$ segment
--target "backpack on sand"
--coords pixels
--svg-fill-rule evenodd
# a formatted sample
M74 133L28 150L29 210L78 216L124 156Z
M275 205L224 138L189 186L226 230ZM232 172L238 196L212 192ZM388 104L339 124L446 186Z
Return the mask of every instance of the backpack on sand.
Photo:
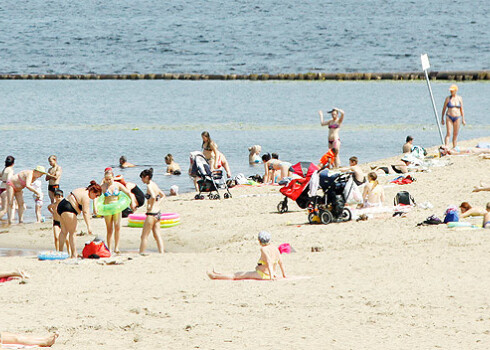
M414 198L410 195L408 191L401 191L397 193L394 199L394 206L400 205L406 205L415 206L416 204Z

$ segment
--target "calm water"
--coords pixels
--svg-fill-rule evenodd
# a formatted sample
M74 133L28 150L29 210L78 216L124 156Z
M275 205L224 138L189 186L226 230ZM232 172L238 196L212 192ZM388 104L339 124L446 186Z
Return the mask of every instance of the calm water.
M23 1L5 1L0 4L0 73L77 73L178 72L223 73L338 71L411 71L420 69L419 54L429 52L434 70L490 69L490 29L488 22L489 0L465 0L454 2L439 0L428 1L424 0L402 1L395 0L295 1L290 0L194 1L185 0L167 1L143 0L135 1L115 0L93 1L27 0Z
M263 174L263 166L249 166L247 146L261 144L265 152L278 152L282 160L294 162L305 160L316 162L327 149L327 129L319 126L318 110L337 106L346 110L345 122L340 132L342 142L341 159L345 165L349 156L356 155L364 162L391 156L401 152L401 146L409 133L415 137L415 144L429 147L440 142L425 82L293 82L131 81L0 81L0 137L1 141L0 160L11 154L16 157L16 172L39 164L48 167L47 156L55 153L64 169L62 188L67 191L86 185L92 179L101 180L105 167L117 164L119 157L124 154L134 164L153 166L156 172L155 180L166 192L172 184L178 184L183 192L193 190L192 183L188 176L164 176L164 156L171 152L185 173L189 166L188 153L201 148L200 132L208 130L228 159L233 173ZM490 132L487 107L490 102L490 83L460 83L460 92L464 99L468 125L462 129L461 139L489 136ZM449 83L433 83L435 97L440 111ZM140 184L139 174L142 167L117 171L133 182ZM25 190L26 203L32 208L33 202L31 193Z

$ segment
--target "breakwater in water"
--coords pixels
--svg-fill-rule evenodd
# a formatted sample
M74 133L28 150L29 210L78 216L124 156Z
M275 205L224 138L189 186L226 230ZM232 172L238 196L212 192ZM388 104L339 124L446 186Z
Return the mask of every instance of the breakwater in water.
M339 81L344 80L410 80L421 80L426 78L424 72L385 72L383 73L294 73L272 74L196 74L174 73L149 73L143 74L139 73L123 74L0 74L0 80L246 80L257 81L280 80L306 80L310 81L335 80ZM431 80L467 81L479 81L490 80L490 71L436 71L428 73Z

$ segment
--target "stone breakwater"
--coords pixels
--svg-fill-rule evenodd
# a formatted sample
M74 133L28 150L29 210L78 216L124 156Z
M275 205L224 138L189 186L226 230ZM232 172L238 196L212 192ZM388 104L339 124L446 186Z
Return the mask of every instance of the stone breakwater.
M174 73L151 73L143 74L139 73L123 74L0 74L0 80L246 80L257 81L280 80L304 80L309 81L336 80L338 81L345 80L422 80L426 78L423 72L386 72L382 73L295 73L273 74L196 74ZM490 71L445 71L437 72L429 72L430 80L469 81L481 81L490 80Z

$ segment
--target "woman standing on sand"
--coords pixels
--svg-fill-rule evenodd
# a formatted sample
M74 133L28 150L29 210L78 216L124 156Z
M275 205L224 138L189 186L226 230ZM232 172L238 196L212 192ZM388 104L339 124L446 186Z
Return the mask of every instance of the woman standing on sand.
M128 197L132 198L130 191L123 185L121 183L114 180L114 176L112 168L106 168L104 175L104 181L101 186L101 190L104 196L104 204L114 203L118 201L121 192L125 193ZM106 227L107 237L106 241L109 251L111 251L112 236L114 232L114 253L120 254L119 245L122 213L118 213L104 216ZM131 209L134 208L132 200Z
M457 139L460 127L460 124L466 125L464 114L463 105L463 101L461 97L457 95L458 87L454 84L449 87L450 95L445 100L443 107L442 113L441 124L444 125L446 120L446 125L447 133L445 139L445 146L447 147L449 144L449 140L451 136L451 132L453 132L453 148L457 148ZM447 110L447 114L445 114Z
M202 152L206 160L210 166L212 171L218 169L223 166L229 178L231 177L231 171L228 164L227 160L223 153L219 151L217 145L211 138L209 132L205 131L201 132L202 142Z
M60 216L61 222L61 232L59 236L59 250L63 251L67 235L69 235L69 242L71 253L71 258L77 258L77 253L75 237L77 228L77 216L82 212L89 236L92 235L90 207L91 207L90 200L94 200L102 194L101 186L92 180L87 188L78 188L74 190L64 199L57 205L57 211Z
M14 174L14 170L13 168L15 160L14 156L7 156L5 162L5 167L0 175L0 204L1 202L0 211L0 220L4 216L7 211L8 206L7 202L7 183Z
M14 207L14 199L17 200L19 223L23 223L24 204L23 193L23 189L26 188L33 192L38 197L42 197L42 192L35 189L32 185L33 182L42 176L47 174L43 166L38 166L32 170L24 170L13 176L7 182L7 203L8 225L12 224Z
M252 280L273 280L277 279L276 270L278 265L281 270L283 278L286 278L285 268L281 258L281 254L278 247L270 245L271 236L269 232L265 231L261 231L258 235L258 240L261 247L260 249L261 255L256 267L254 271L242 272L237 272L233 274L224 274L213 271L214 272L207 272L209 278L221 280L243 280L247 279Z
M150 232L152 231L157 244L158 250L160 254L164 254L164 245L160 233L160 225L161 213L160 204L162 199L165 198L165 194L161 190L156 183L152 181L153 173L153 169L152 168L141 171L140 177L143 183L147 184L147 192L146 196L147 200L147 211L142 231L140 247L139 253L143 255L146 249Z
M341 109L335 107L326 113L332 114L332 119L325 121L324 116L322 110L318 111L320 118L321 126L328 126L329 132L328 137L329 149L336 148L339 153L341 144L339 136L339 131L344 119L345 112ZM335 167L340 167L340 162L338 154L335 161ZM340 112L340 119L338 116Z

